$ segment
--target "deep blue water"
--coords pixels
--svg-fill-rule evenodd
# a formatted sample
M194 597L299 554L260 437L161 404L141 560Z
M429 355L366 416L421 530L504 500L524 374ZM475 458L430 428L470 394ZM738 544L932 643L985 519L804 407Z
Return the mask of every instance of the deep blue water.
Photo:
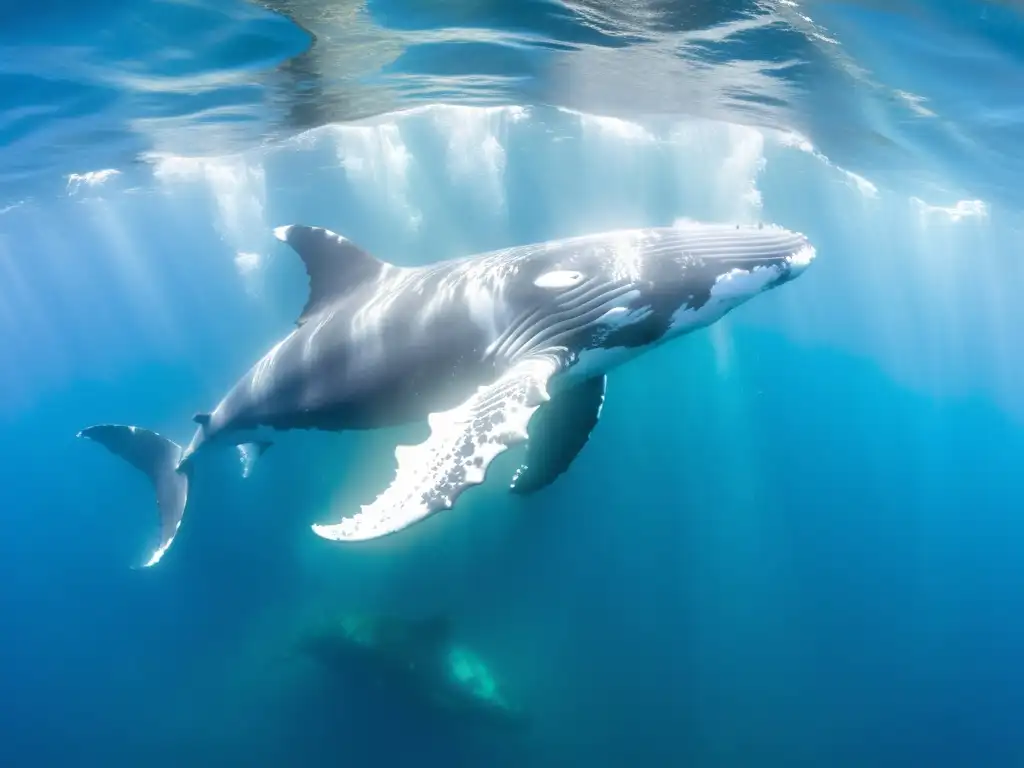
M1024 435L1021 172L1024 23L1012 3L600 3L496 2L337 4L126 1L3 8L0 17L0 472L4 529L0 542L0 764L7 766L571 766L1014 766L1023 763L1024 531ZM155 527L152 493L143 477L75 432L102 421L142 425L181 440L250 363L290 329L305 299L306 276L294 255L270 231L293 221L330 227L394 263L419 264L477 251L613 228L667 224L679 219L775 222L809 235L819 258L800 280L756 299L718 323L613 371L600 426L568 474L535 498L512 498L502 487L514 464L498 459L487 482L449 511L393 537L347 547L318 538L308 528L335 504L367 503L394 473L393 448L417 430L288 436L243 481L232 456L213 457L198 469L185 522L170 552L154 569L134 570ZM425 713L399 691L357 674L326 674L291 649L311 616L337 612L448 613L531 715L531 730L512 735Z

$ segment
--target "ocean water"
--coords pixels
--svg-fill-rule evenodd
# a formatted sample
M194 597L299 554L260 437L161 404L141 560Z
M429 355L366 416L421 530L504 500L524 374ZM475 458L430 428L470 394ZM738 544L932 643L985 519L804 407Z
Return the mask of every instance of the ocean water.
M397 766L992 767L1024 765L1024 523L1024 346L1022 229L1024 16L1010 1L542 1L109 0L0 9L0 636L0 766ZM474 252L613 228L663 225L682 220L776 223L808 234L819 256L801 279L749 302L712 327L666 345L611 373L601 423L570 471L536 497L514 498L504 489L515 463L503 460L452 509L395 536L351 546L319 539L308 527L335 509L369 502L394 475L394 446L422 433L402 428L367 434L289 434L242 480L233 456L209 457L197 470L183 527L166 557L152 569L137 569L157 524L151 489L140 474L75 433L93 423L137 424L187 441L193 413L207 411L246 368L292 327L307 292L298 258L271 235L273 227L296 222L330 227L394 263L414 265ZM504 730L424 707L402 688L359 670L318 667L295 644L316 622L353 612L448 619L530 717L527 729Z

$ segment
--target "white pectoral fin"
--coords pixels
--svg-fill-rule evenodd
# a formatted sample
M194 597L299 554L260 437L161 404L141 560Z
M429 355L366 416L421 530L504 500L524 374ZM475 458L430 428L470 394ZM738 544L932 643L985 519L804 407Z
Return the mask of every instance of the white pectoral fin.
M533 413L548 398L547 385L552 376L561 368L562 359L557 351L524 357L492 384L481 388L463 404L449 411L430 414L431 434L425 442L414 446L400 446L396 449L397 473L390 486L361 511L334 524L313 526L313 530L322 537L333 540L354 541L373 539L399 531L441 510L451 508L458 496L469 486L482 483L488 467L495 458L510 447L527 439L527 426Z

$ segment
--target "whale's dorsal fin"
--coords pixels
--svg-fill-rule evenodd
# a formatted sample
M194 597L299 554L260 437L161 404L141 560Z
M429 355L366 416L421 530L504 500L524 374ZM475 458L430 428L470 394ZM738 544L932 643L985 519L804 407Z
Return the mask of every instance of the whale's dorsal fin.
M303 261L310 281L310 291L308 300L297 321L299 326L334 300L353 288L378 278L386 266L384 262L376 258L345 238L327 229L300 225L290 225L275 228L274 233L275 237L291 246Z

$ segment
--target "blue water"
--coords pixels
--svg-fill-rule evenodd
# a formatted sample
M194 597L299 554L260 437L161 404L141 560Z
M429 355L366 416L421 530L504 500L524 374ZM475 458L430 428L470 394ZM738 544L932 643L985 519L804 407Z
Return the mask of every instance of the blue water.
M0 567L0 765L9 766L669 766L1012 766L1024 763L1024 619L1024 474L1022 231L1024 19L1013 2L546 2L358 3L123 0L5 7L0 13ZM393 448L412 432L290 435L243 481L232 456L210 458L197 473L184 526L156 568L135 570L155 529L152 493L143 477L75 433L90 423L140 424L180 440L255 358L289 330L305 299L306 274L270 229L294 221L330 227L394 263L417 264L498 247L620 227L665 225L679 219L775 222L809 235L819 258L800 280L756 299L719 323L613 371L600 426L567 475L526 500L505 493L506 461L452 510L388 539L341 547L309 531L333 506L366 504L393 476ZM397 688L319 669L293 650L310 617L345 611L448 615L532 717L529 731L509 733L423 712Z

